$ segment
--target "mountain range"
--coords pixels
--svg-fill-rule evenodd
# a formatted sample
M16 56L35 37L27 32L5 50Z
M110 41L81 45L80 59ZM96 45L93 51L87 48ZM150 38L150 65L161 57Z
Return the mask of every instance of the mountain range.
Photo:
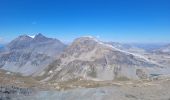
M169 54L170 56L170 44L163 46L160 48L153 50L153 52L158 53L165 54Z
M1 69L13 72L18 73L25 76L32 76L37 78L43 81L55 81L57 82L62 81L66 81L75 79L84 80L96 80L100 81L105 80L118 80L141 79L146 79L150 77L150 75L157 74L164 74L165 70L167 75L170 73L170 69L168 65L170 64L170 60L167 59L166 64L162 64L151 55L157 54L158 50L163 50L167 52L163 52L169 54L169 45L161 47L158 49L154 49L152 53L148 52L145 49L130 45L113 42L104 42L96 39L96 38L88 36L89 37L81 37L76 39L69 45L64 44L60 40L46 37L41 34L37 34L34 38L27 35L23 35L18 37L5 46L5 50L0 52L0 67Z

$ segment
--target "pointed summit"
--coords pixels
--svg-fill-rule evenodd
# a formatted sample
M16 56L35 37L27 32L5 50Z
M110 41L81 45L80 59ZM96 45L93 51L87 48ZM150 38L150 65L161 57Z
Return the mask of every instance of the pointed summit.
M46 37L40 33L38 33L34 38L35 41L41 42L49 40L50 39Z
M48 38L46 37L40 33L39 32L36 36L35 34L35 38Z
M34 37L46 37L40 33L39 33Z

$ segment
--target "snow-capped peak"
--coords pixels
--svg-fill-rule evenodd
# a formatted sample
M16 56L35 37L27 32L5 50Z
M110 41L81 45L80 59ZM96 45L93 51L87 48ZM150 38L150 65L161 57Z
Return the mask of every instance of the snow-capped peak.
M34 35L29 35L29 37L34 38L36 36Z

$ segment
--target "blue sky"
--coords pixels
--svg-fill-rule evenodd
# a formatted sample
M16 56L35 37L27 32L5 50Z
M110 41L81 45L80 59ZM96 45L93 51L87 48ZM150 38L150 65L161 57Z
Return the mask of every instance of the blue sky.
M98 38L105 41L128 42L147 43L151 43L170 42L170 0L0 0L0 43L9 41L22 34L33 35L37 33L42 33L47 36L57 38L63 41L68 42L72 41L73 39L77 37L90 35Z

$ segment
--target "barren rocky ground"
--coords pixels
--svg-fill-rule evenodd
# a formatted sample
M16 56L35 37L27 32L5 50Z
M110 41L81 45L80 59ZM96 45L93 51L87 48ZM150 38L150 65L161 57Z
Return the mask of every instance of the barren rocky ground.
M15 77L17 75L10 73L12 74L10 74L6 72L1 72L0 79L1 77L0 85L1 83L0 92L0 100L170 100L170 78L165 76L161 77L160 77L156 80L128 81L99 81L101 82L91 81L75 80L59 83L52 83L54 82L46 83L42 83L30 78L29 77L25 78L19 76Z

